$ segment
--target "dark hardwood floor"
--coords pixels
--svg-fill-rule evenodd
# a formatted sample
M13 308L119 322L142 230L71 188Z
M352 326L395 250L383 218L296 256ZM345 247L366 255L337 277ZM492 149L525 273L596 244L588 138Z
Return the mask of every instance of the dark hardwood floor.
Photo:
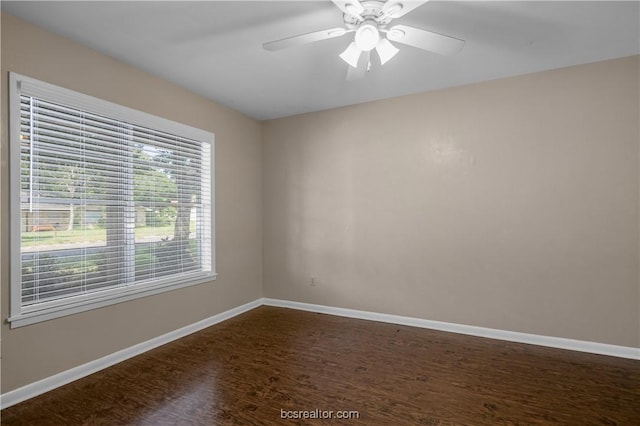
M222 323L0 412L2 425L194 425L313 424L384 425L617 425L640 425L640 361L553 349L401 326L263 306ZM333 420L282 419L280 415L304 410L317 414L314 410L333 411ZM335 418L339 411L356 411L349 420Z

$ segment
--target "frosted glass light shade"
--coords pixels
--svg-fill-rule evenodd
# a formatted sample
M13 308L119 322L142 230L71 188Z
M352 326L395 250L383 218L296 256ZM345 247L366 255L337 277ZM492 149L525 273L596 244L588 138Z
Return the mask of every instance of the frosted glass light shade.
M398 53L399 49L390 43L386 38L382 38L378 43L376 47L376 50L380 58L381 64L383 65L392 58Z
M359 58L362 52L357 46L355 42L352 42L347 48L344 52L339 55L341 59L348 63L352 68L357 68Z
M380 39L380 35L377 27L375 23L367 21L360 25L356 32L355 37L355 43L358 48L363 51L370 51L376 47Z

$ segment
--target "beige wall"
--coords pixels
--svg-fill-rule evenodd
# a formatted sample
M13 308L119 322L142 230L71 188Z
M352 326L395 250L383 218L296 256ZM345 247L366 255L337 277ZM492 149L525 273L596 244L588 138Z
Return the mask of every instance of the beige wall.
M608 61L269 121L263 127L264 295L270 297L515 331L636 347L640 346L639 221L639 77L638 56ZM310 285L312 275L319 283Z
M8 316L9 258L7 205L8 201L7 141L7 98L8 72L13 71L166 118L214 132L216 136L216 240L218 279L214 282L145 298L12 330L4 322L2 326L2 393L184 326L261 297L261 123L94 51L37 28L3 13L1 24L2 147L0 152L2 163L0 179L2 211L0 231L2 235L1 294L1 316L3 320Z

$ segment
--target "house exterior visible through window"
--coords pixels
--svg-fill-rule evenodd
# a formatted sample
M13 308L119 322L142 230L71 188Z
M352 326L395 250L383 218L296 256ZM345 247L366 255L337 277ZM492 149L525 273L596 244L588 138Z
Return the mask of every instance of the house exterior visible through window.
M210 281L215 278L214 258L213 173L214 134L157 117L12 73L10 77L11 211L11 325L19 326L181 287Z

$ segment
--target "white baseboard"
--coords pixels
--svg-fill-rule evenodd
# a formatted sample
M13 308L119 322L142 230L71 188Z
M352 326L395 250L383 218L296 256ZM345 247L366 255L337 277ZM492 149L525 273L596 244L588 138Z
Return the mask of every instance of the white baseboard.
M186 336L221 322L262 305L261 300L259 299L248 303L213 316L173 331L81 365L0 395L0 409L6 408L54 389L84 377L170 342Z
M404 325L508 341L619 357L640 360L640 348L629 347L509 331L450 323L379 313L267 298L261 298L256 300L171 332L165 334L106 356L0 395L0 409L6 408L94 373L165 344L206 328L263 305L288 308L352 318Z
M640 348L622 346L563 338L517 332L444 322L365 311L341 308L275 299L263 298L261 301L264 305L289 308L306 311L360 319L411 326L501 340L591 353L631 359L640 360Z

